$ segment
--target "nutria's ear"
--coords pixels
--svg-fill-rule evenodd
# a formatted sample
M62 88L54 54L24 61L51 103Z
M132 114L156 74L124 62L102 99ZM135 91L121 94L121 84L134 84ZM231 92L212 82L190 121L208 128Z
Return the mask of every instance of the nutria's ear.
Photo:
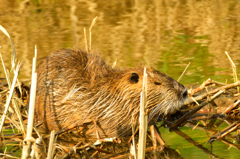
M130 78L130 82L133 83L137 83L139 80L139 75L136 73L132 73Z

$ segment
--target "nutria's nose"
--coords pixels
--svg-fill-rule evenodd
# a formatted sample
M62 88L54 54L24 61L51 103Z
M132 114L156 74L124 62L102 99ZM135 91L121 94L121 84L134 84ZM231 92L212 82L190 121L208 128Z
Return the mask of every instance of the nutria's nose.
M188 92L186 88L185 87L185 91L183 93L183 98L186 99L188 98Z

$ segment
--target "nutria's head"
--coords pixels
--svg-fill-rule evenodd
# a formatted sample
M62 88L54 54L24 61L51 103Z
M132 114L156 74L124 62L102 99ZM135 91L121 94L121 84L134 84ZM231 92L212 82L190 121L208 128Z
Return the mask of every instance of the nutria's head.
M112 101L108 109L107 110L113 112L114 111L113 116L109 113L106 115L102 115L105 117L109 117L109 119L116 117L112 121L116 120L117 123L125 122L129 121L132 114L138 114L139 112L140 94L142 90L143 81L143 77L144 67L136 67L138 68L133 68L115 72L113 78L104 85L111 86L111 90L107 92L111 94L111 99L107 99ZM147 108L149 108L149 120L153 119L157 119L160 115L164 115L172 114L179 110L182 105L187 97L187 90L184 86L165 74L157 71L151 68L147 68L146 72L147 74Z

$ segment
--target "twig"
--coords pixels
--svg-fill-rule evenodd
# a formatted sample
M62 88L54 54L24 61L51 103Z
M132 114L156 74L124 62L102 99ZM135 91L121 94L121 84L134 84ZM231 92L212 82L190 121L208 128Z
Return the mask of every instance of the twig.
M208 92L193 98L196 100L197 101L198 101L208 96L217 92L221 90L223 90L238 86L240 85L240 81L230 84L220 87ZM187 105L195 101L193 99L189 98L188 98L184 103L183 105Z
M234 108L240 103L240 100L237 100L236 102L229 106L227 108L222 114L226 114L232 110Z
M179 82L180 81L182 77L185 73L187 69L191 63L190 61L188 64L181 75L178 79L177 81Z
M89 29L89 51L91 51L91 32L92 28L96 22L96 21L98 17L95 17L92 21L91 25Z
M0 153L0 156L4 156L14 159L20 159L20 158L6 154Z
M237 74L236 67L234 63L231 58L227 52L224 53L227 55L227 56L230 62L232 67L233 73L234 82L237 82L238 80ZM238 92L239 94L239 87L237 87Z
M238 150L240 150L239 146L230 142L223 138L217 140L220 141L231 147L233 147L237 149Z
M235 122L223 130L218 134L210 138L209 142L211 143L212 142L221 138L222 138L228 134L232 132L238 128L239 125L240 127L240 122L238 121Z
M202 83L203 84L198 87L192 90L193 89L189 90L188 89L188 93L191 95L192 95L200 91L206 87L208 85L212 83L212 79L210 78L208 79Z
M207 100L206 100L203 102L198 106L194 108L189 112L185 114L178 120L173 124L170 126L170 130L171 129L178 126L179 125L189 118L190 116L199 110L203 107L208 103L224 92L226 90L222 90L220 91L215 94L210 98Z

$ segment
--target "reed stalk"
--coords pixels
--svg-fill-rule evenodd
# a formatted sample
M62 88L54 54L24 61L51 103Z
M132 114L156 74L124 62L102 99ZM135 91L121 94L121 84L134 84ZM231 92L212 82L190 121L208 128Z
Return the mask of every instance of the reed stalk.
M98 17L95 17L92 21L91 25L89 29L89 51L91 51L91 38L92 40L91 34L92 36L91 32L92 28L96 22L96 21Z
M88 43L87 39L87 35L85 27L84 30L84 39L85 43L86 51L89 51Z
M95 17L92 21L92 22L89 29L89 43L88 40L87 33L85 27L84 30L84 35L85 47L88 52L92 51L91 50L91 38L92 40L91 34L92 36L91 32L92 28L96 22L96 21L98 17Z
M144 68L143 82L142 93L141 91L140 106L140 117L139 122L140 120L139 127L139 134L138 151L138 159L145 159L146 140L147 128L147 119L148 117L146 113L147 95L147 79L146 68Z
M237 82L238 80L236 68L236 66L227 52L224 53L227 55L227 56L231 64L233 72L233 76L234 82ZM238 92L239 94L239 87L237 87Z
M187 69L191 63L190 61L188 64L181 75L178 79L177 81L179 82L185 73Z
M10 40L13 52L11 58L12 71L13 70L14 70L14 74L16 74L17 70L15 70L15 64L17 60L16 57L16 53L15 49L14 44L10 36L6 30L5 28L0 25L0 29ZM22 117L21 112L17 103L13 98L12 102L15 109L15 111L17 115L20 122L21 130L25 138L26 134L26 126L23 122L23 121ZM11 83L9 74L6 68L1 54L0 53L2 63L4 70L7 81L9 88L10 89L11 87ZM20 82L19 82L17 78L17 81L20 93L22 93L21 88Z
M30 97L29 108L28 119L27 136L25 139L24 145L23 146L22 159L27 159L30 153L31 147L31 141L28 140L32 138L33 123L34 119L35 101L36 96L37 78L36 67L37 49L35 45L35 57L33 57L32 74L31 88Z
M11 100L14 90L17 79L17 77L21 67L21 63L20 62L17 66L16 71L12 84L10 91L9 96L7 100L4 112L2 116L2 119L0 125L0 132L1 134L2 130L6 116Z
M10 77L9 73L5 66L4 61L2 57L2 55L0 52L0 56L4 71L6 78L9 88L10 89L11 88L11 84ZM13 111L11 107L9 108L9 112L14 113L14 109ZM6 90L7 93L9 90Z
M31 155L30 153L31 159L35 159L36 158L38 159L42 156L40 156L38 151L35 151L40 148L39 144L40 145L42 141L42 137L38 138L37 138L33 149L32 150Z
M133 152L134 159L137 159L136 146L135 139L134 135L135 137L135 126L134 122L135 124L134 118L132 115L132 142L133 146L132 144Z
M53 150L53 146L55 138L55 131L53 131L55 130L51 131L50 140L49 144L48 151L47 159L52 159L53 157L53 152L54 154Z

